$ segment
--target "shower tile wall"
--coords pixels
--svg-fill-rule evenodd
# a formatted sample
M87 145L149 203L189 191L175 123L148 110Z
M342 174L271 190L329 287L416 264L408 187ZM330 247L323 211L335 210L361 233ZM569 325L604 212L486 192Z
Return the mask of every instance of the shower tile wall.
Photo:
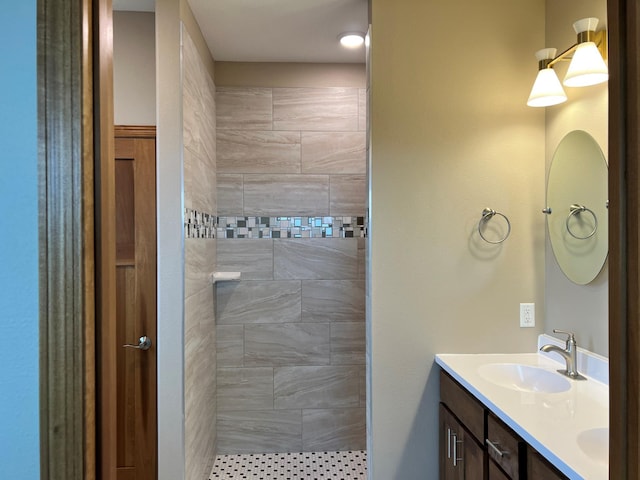
M202 223L203 218L216 216L215 106L215 87L186 28L183 27L183 94L184 168L185 237L185 316L184 323L185 347L185 430L186 480L197 480L207 478L215 457L216 424L215 333L215 317L214 290L208 278L209 273L215 269L216 257L216 240L212 238L193 238L199 236L206 237L211 235L201 235L205 230L192 231L194 216Z
M217 270L242 272L242 281L217 284L217 437L219 453L253 453L299 451L354 450L365 449L365 409L364 238L219 238L217 242ZM218 87L216 94L217 118L217 163L218 215L227 217L364 216L366 212L364 90L352 88L242 88Z

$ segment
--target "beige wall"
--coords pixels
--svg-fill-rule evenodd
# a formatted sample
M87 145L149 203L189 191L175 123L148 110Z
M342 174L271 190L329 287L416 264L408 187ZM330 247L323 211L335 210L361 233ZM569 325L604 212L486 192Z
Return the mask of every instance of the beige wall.
M574 284L566 278L556 263L551 245L547 243L545 296L546 316L545 332L551 333L554 328L575 332L578 345L608 357L608 268L607 264L593 282L583 286ZM608 104L607 83L585 88L565 88L569 101L546 109L546 162L548 171L554 152L562 138L572 130L583 130L593 136L606 156L608 147ZM606 0L572 0L561 2L546 0L546 45L563 50L574 43L576 38L572 25L574 21L587 17L596 17L600 19L598 30L606 25ZM568 63L561 63L555 68L561 80L564 76Z
M156 125L155 42L155 13L145 12L115 11L113 17L114 41L114 120L116 125Z
M437 352L498 352L533 351L543 320L538 317L536 329L519 328L519 302L536 302L537 312L544 312L544 217L538 213L544 201L544 111L528 108L525 104L536 67L531 55L544 43L544 1L538 0L519 1L489 0L484 2L419 0L395 1L374 1L371 71L371 339L371 462L373 480L437 478L437 438L438 370L432 363ZM502 212L512 220L512 235L501 246L491 245L479 239L476 229L483 208L488 206Z

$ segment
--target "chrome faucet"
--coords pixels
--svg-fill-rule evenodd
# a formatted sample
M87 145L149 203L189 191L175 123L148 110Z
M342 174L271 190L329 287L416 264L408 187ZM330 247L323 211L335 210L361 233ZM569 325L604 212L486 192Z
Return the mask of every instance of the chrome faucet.
M586 380L586 378L577 372L577 345L575 339L574 333L555 329L552 332L557 333L566 334L568 337L566 343L566 347L564 350L556 345L548 344L542 346L540 350L544 352L554 352L560 354L565 359L566 365L566 370L558 370L558 372L574 380Z

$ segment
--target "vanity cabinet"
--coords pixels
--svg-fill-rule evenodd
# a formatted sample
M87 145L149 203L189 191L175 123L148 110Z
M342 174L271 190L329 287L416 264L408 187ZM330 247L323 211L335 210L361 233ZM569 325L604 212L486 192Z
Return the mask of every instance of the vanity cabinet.
M441 370L440 379L440 394L439 421L440 447L439 452L440 480L559 480L568 478L559 472L521 438L490 411L463 387L445 372Z

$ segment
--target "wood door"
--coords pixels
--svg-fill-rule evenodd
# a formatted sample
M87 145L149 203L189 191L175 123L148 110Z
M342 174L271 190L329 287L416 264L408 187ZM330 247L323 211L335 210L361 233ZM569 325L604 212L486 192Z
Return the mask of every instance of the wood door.
M116 222L116 368L117 442L116 459L117 480L156 480L157 476L156 339L156 223L155 133L153 138L135 137L146 129L118 127L116 131L115 146ZM147 350L140 337L147 337L152 344Z

